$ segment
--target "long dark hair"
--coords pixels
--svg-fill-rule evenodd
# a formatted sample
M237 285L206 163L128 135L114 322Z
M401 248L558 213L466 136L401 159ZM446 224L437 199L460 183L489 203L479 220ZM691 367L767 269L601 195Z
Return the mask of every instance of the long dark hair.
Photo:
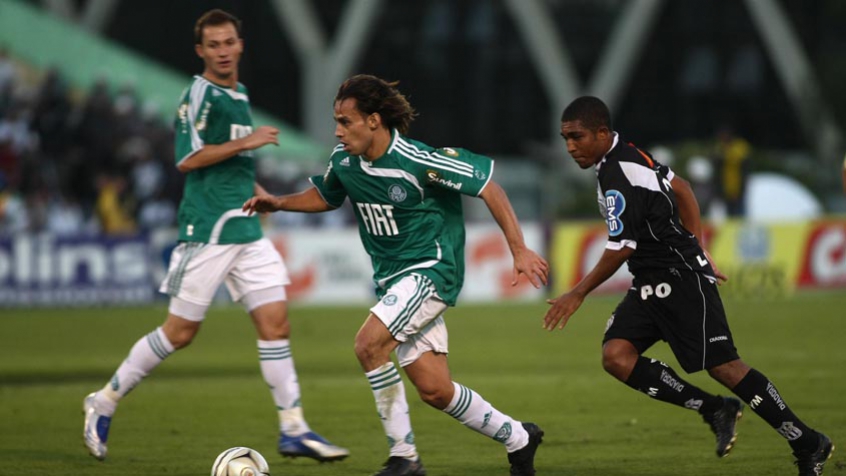
M402 134L406 134L417 113L410 104L406 97L397 90L398 81L389 82L375 76L360 74L351 77L342 83L337 93L334 101L338 102L353 97L356 101L357 109L367 115L377 113L381 116L382 122L389 130L395 128Z

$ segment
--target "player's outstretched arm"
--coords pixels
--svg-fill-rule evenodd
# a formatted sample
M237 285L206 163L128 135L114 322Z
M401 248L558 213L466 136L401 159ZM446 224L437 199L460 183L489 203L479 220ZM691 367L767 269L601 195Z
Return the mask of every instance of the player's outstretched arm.
M313 187L305 191L288 195L276 196L268 194L259 194L247 200L241 208L250 215L254 213L265 213L277 211L289 211L315 213L327 211L335 209L324 200L316 188Z
M268 144L273 144L278 146L278 136L279 130L270 126L261 126L248 136L238 139L229 141L222 144L206 144L197 152L178 164L177 167L181 172L185 173L221 162L243 152L256 149Z
M613 275L636 250L625 246L621 250L614 250L606 249L599 261L591 271L571 290L554 299L550 299L546 302L552 305L544 317L543 328L550 331L554 330L557 325L560 330L566 325L569 319L578 309L587 295L593 290Z
M514 259L512 286L516 285L520 274L525 275L535 288L540 288L540 284L546 285L548 281L549 264L540 256L526 247L520 226L509 200L503 189L495 181L491 180L479 195L484 201L503 232Z
M701 223L700 207L691 186L688 181L676 174L672 179L671 184L676 197L679 210L679 216L684 227L695 235L706 257L710 263L719 284L728 280L728 277L719 270L707 250Z

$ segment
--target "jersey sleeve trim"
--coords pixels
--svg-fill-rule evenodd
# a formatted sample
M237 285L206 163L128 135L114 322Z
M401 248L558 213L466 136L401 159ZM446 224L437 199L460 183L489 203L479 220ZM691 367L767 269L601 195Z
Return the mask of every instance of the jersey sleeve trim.
M622 240L619 242L611 241L609 240L606 244L605 248L611 250L618 251L624 248L624 247L628 247L632 249L637 249L637 242L633 240Z
M177 161L177 166L178 166L194 155L198 153L203 148L201 147L200 149L192 150Z
M480 196L492 179L494 171L495 163L492 159L490 162L491 164L487 179L483 185L481 186L479 191L476 195L476 197Z
M311 177L310 176L309 181L314 187L317 191L321 199L328 205L334 209L339 207L330 202L323 194L320 188L315 182L315 177Z

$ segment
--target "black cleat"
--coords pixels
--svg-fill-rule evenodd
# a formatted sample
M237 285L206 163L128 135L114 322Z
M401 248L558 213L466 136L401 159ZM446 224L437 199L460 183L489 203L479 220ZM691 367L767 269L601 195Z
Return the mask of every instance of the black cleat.
M391 456L385 463L382 469L373 475L376 476L426 476L426 471L421 462L420 458L413 460L397 456Z
M822 476L824 467L827 461L831 456L834 450L834 446L831 440L825 435L818 432L819 440L819 446L814 452L806 451L797 451L792 454L797 458L794 464L799 468L799 476Z
M510 476L535 476L534 459L537 448L541 444L544 433L535 423L522 423L523 428L528 432L529 436L528 444L524 447L518 450L508 454L508 460L510 464Z
M704 421L708 423L716 438L716 453L718 457L723 457L727 456L733 447L737 438L736 426L742 415L743 405L740 400L732 397L721 397L723 400L723 406L715 412L702 415Z

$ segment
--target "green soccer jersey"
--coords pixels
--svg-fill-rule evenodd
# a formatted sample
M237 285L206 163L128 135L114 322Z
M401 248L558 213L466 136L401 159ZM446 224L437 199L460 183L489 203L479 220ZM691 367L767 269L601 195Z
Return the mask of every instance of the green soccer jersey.
M255 167L251 150L210 166L191 171L186 175L183 196L178 213L179 241L202 242L216 244L246 243L258 240L262 235L258 216L248 217L241 209L244 202L254 195ZM175 157L178 164L199 151L206 145L221 144L244 137L252 133L252 122L248 95L245 87L239 83L236 90L217 85L200 76L195 76L192 84L182 95L175 123Z
M454 305L463 283L465 231L460 194L478 196L492 177L493 167L492 159L465 150L446 148L437 149L404 137L394 130L389 148L383 156L372 162L344 152L342 146L335 147L325 175L312 177L311 181L328 204L337 208L349 197L357 219L362 243L371 258L378 295L382 296L392 283L413 271L427 276L434 282L440 296L448 305Z

